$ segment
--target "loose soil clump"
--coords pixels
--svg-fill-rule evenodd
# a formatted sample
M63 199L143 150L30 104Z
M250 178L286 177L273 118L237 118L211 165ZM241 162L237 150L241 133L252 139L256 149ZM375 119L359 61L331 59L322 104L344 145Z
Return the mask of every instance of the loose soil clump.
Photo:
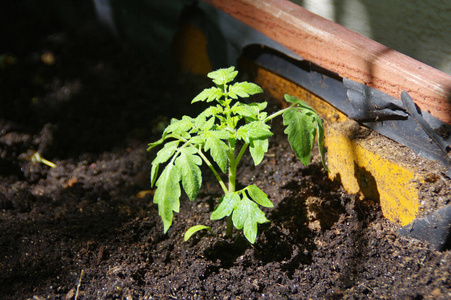
M256 184L269 195L276 207L265 210L271 223L262 225L255 245L250 245L238 232L233 239L224 238L225 226L221 221L210 222L209 215L221 193L213 176L206 176L198 198L194 203L182 198L181 213L176 214L173 225L165 236L156 206L152 204L149 179L150 161L155 152L146 153L147 143L159 138L161 125L171 118L185 114L196 115L203 108L189 105L190 100L211 82L205 78L180 73L128 45L90 27L67 31L56 23L42 20L26 14L21 19L2 27L2 36L10 41L0 51L8 56L1 66L0 111L0 299L451 299L451 251L438 252L419 241L397 235L398 226L382 217L378 203L347 194L338 182L330 181L316 153L310 166L305 167L297 160L284 136L280 120L272 121L276 134L270 141L270 149L261 165L255 167L250 157L244 158L239 170L240 185ZM212 225L215 234L198 233L188 242L183 242L183 232L194 224ZM29 161L33 150L57 164L54 168Z

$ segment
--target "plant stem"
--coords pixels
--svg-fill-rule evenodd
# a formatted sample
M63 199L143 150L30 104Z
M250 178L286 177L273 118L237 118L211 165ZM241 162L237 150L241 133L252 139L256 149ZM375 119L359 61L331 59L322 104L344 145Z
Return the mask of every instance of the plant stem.
M231 216L229 216L228 215L227 220L226 237L231 237L233 232L233 224Z
M224 182L217 172L213 165L203 153L199 148L198 151L198 152L201 157L213 173L215 176L220 185L224 192L224 193L228 193L229 191Z
M230 140L229 142L229 146L230 148L228 154L229 163L228 182L228 191L231 192L235 192L236 184L236 176L237 162L235 156L234 158L235 147L231 145ZM227 223L226 236L229 237L232 235L233 229L233 223L230 215L227 218Z
M235 157L234 156L235 148L230 145L230 142L229 144L229 148L230 146L228 153L229 164L228 181L228 191L231 192L235 192L236 172L237 166L237 162Z
M239 154L238 155L236 159L236 165L238 166L239 163L241 159L249 145L248 143L245 143L241 149Z
M265 123L280 115L281 115L286 111L294 107L297 104L293 104L288 107L286 107L286 108L276 112L271 115L267 117L263 120Z

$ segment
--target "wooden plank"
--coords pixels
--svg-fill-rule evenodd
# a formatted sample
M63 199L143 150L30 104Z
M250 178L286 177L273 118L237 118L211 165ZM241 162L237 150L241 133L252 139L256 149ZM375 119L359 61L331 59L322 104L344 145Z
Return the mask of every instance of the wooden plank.
M408 92L418 106L444 122L451 124L451 76L411 58L372 40L347 29L342 26L316 15L297 5L287 0L204 0L278 42L301 56L305 59L313 62L344 77L367 84L399 99L402 90Z

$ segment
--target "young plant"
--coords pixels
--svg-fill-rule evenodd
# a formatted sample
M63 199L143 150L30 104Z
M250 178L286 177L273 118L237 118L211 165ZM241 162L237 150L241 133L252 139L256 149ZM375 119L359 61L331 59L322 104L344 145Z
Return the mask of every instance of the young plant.
M211 215L211 220L227 218L226 236L231 236L234 227L243 232L248 241L253 244L257 236L258 224L269 222L259 205L265 207L273 207L273 204L262 190L255 185L250 185L236 191L236 177L238 164L248 148L255 165L259 165L268 149L268 138L273 135L267 122L282 114L286 132L291 147L304 165L308 165L314 141L317 133L320 153L324 166L324 157L326 150L323 143L324 135L322 120L310 106L293 96L285 95L285 99L292 105L269 116L264 111L268 103L244 103L236 100L262 92L261 88L254 83L244 82L231 83L238 74L234 67L210 72L207 76L213 80L215 86L204 90L192 100L192 104L201 100L212 104L196 117L183 116L180 120L173 118L159 140L150 144L148 150L164 143L152 163L151 174L151 185L157 187L152 201L158 205L159 214L163 221L165 234L172 224L174 212L180 212L181 185L191 202L196 198L201 187L202 177L200 166L204 162L214 174L224 193ZM205 229L212 231L210 227L203 225L197 225L190 228L185 234L186 241L196 232ZM224 182L218 172L227 173L228 183ZM160 174L160 166L164 164L165 166Z

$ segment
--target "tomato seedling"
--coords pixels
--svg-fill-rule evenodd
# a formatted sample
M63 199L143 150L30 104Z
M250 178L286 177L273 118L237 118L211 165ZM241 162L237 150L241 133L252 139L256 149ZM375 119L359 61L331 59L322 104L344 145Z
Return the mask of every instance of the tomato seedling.
M197 197L202 181L201 164L205 163L214 174L224 193L211 215L211 220L227 219L226 236L232 236L233 227L242 231L249 242L253 244L256 240L258 225L269 221L259 206L273 208L273 204L262 190L254 184L236 191L236 177L238 164L248 148L255 165L259 165L268 149L268 138L273 135L267 122L278 116L282 115L286 133L291 147L304 165L308 165L315 137L318 135L319 150L323 164L326 150L324 146L324 133L322 121L315 111L304 102L290 95L285 95L285 99L292 105L268 116L264 109L268 106L266 102L246 104L237 100L241 98L245 98L263 91L257 84L246 82L232 83L238 72L234 67L212 71L207 76L213 80L215 86L204 90L192 100L192 103L204 101L212 104L195 118L184 116L179 120L173 119L163 132L161 139L149 145L148 150L164 143L151 164L151 186L156 186L153 202L158 205L159 214L162 218L165 234L172 224L174 212L179 212L180 206L181 188L192 202ZM211 230L210 226L196 225L187 230L185 237L186 241L199 230ZM227 185L218 172L227 173ZM160 165L165 165L160 174Z

